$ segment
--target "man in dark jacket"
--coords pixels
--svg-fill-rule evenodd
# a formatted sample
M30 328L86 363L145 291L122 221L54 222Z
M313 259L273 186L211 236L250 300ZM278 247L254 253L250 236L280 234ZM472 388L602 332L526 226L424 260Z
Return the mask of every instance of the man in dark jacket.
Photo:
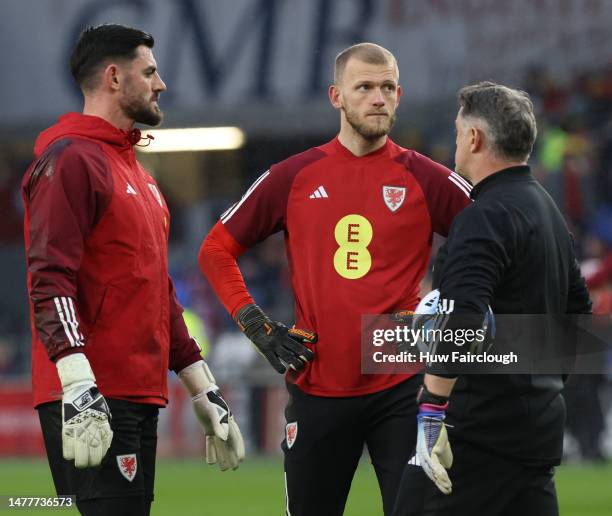
M23 177L22 190L25 207L25 235L32 332L32 371L34 402L38 412L57 495L75 495L79 511L87 515L118 514L148 515L153 497L158 410L168 402L167 370L174 370L192 397L195 411L206 432L207 462L219 462L221 469L236 468L245 453L240 432L206 364L201 359L198 344L189 336L168 270L169 211L155 181L136 160L133 146L142 138L134 122L157 126L162 117L157 98L166 88L157 71L152 49L154 42L150 34L122 25L104 25L84 30L71 56L71 70L84 95L84 113L69 113L40 135L35 146L36 159Z
M500 320L500 314L573 314L590 312L590 299L574 255L573 243L562 216L551 198L533 177L527 164L536 136L536 124L531 101L525 92L486 82L463 88L459 94L459 111L456 121L456 170L474 184L471 196L474 202L456 217L445 245L437 257L433 285L439 292L439 311L445 314L435 320L449 329L476 319L483 320L489 305ZM408 482L415 465L420 465L433 482L425 487L423 515L527 515L548 516L558 514L552 468L561 460L565 409L561 393L565 377L560 370L552 374L480 374L458 374L431 362L419 395L418 440L416 457L406 467L404 482L406 489L397 499L396 514L406 514ZM550 328L534 324L544 337L537 345L552 346ZM444 346L439 346L438 353L445 353Z

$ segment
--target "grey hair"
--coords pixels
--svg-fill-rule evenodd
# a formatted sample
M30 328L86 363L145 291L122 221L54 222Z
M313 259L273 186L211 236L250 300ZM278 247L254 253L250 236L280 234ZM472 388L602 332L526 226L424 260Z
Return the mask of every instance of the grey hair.
M481 128L491 141L491 149L498 157L512 161L526 161L531 154L537 134L536 121L531 100L526 92L514 89L488 81L463 87L458 94L458 103L461 110L461 116L465 119L472 119L481 123Z

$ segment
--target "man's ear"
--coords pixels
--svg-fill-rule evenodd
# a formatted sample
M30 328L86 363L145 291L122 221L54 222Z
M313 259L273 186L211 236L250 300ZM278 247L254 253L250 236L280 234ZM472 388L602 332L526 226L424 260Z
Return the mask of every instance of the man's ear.
M121 71L117 64L113 63L109 63L104 69L102 73L102 82L105 87L114 91L119 90L120 86L121 78Z
M484 141L484 134L481 130L474 127L470 127L469 132L470 152L474 154L480 152L484 147L485 142Z
M343 108L342 107L341 94L338 85L333 84L328 87L328 95L330 102L334 108L339 109Z

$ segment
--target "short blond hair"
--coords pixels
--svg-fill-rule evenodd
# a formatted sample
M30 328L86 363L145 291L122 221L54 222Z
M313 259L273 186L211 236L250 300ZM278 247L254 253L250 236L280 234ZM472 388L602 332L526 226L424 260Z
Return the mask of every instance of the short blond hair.
M350 58L355 58L366 63L378 65L393 64L399 79L399 71L396 59L390 51L383 47L374 43L368 42L363 42L349 47L340 52L336 57L335 61L334 76L334 82L336 85L340 81L345 68Z

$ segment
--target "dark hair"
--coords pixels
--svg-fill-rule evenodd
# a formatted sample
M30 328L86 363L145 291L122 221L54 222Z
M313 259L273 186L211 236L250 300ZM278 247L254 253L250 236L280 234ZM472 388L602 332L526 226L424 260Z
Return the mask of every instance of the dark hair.
M100 66L110 59L117 59L132 60L136 55L136 50L141 44L153 49L154 39L151 34L131 27L117 24L104 24L96 26L89 26L82 31L72 53L70 60L71 73L79 86L84 90L91 89L96 86L95 76Z
M398 70L397 62L394 56L390 51L379 45L368 42L364 42L348 47L338 54L335 60L334 81L337 84L340 80L347 63L352 56L366 63L378 65L391 64Z
M485 122L487 131L492 145L492 149L499 157L514 161L526 161L531 153L537 134L536 120L533 111L533 105L528 94L524 91L511 88L489 81L463 87L458 94L458 103L461 109L461 116L465 118L474 118Z

